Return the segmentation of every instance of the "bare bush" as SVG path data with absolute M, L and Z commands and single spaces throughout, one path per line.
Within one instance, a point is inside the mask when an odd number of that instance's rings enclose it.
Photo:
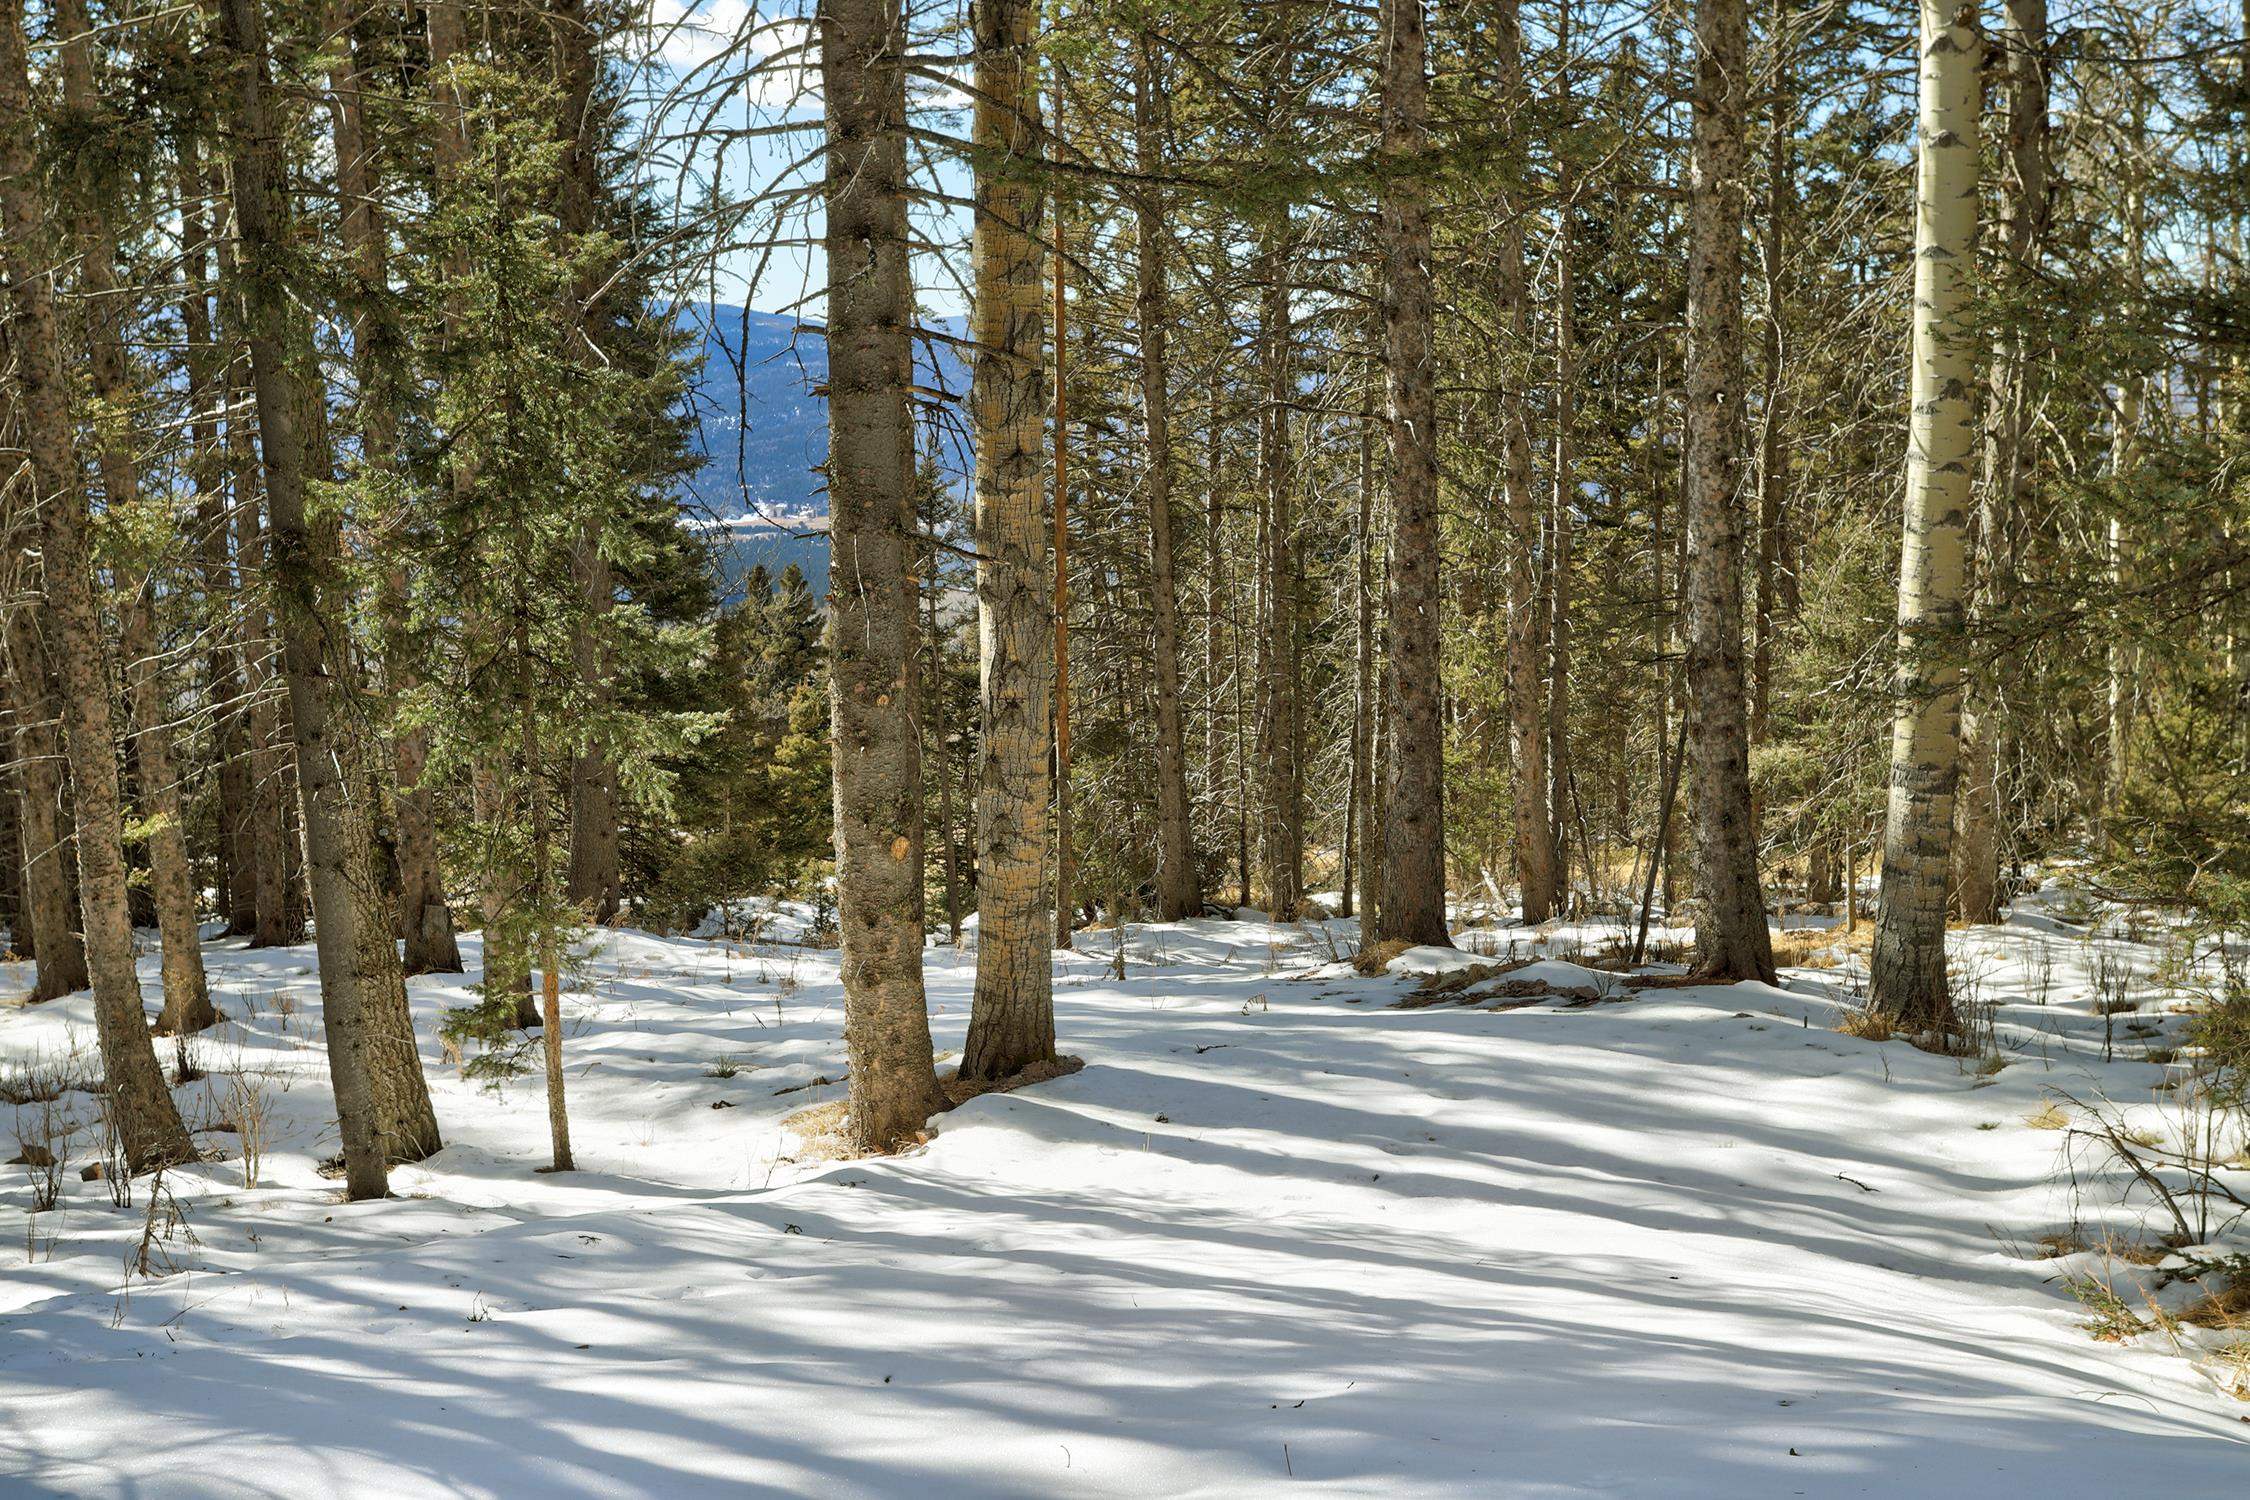
M 21 1106 L 55 1101 L 71 1091 L 93 1091 L 99 1089 L 99 1076 L 92 1059 L 74 1032 L 67 1034 L 62 1049 L 42 1048 L 0 1064 L 0 1103 Z
M 263 1077 L 239 1068 L 229 1076 L 225 1098 L 227 1112 L 236 1130 L 244 1189 L 257 1187 L 269 1130 L 268 1094 Z
M 15 1107 L 15 1131 L 19 1149 L 15 1161 L 24 1167 L 32 1189 L 31 1213 L 45 1212 L 56 1208 L 61 1200 L 69 1139 L 76 1127 L 76 1119 L 60 1107 L 55 1099 L 50 1098 Z

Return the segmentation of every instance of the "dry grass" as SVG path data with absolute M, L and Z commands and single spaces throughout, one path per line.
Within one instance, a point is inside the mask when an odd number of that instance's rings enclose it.
M 795 1111 L 782 1119 L 781 1126 L 798 1137 L 798 1149 L 784 1160 L 815 1163 L 854 1159 L 867 1153 L 858 1149 L 844 1134 L 849 1100 L 839 1099 Z
M 1886 1014 L 1868 1007 L 1855 1007 L 1845 1011 L 1837 1023 L 1836 1030 L 1842 1034 L 1861 1039 L 1883 1042 L 1891 1040 L 1896 1034 L 1891 1018 Z
M 1840 966 L 1844 957 L 1837 951 L 1842 939 L 1840 930 L 1820 928 L 1795 928 L 1772 933 L 1773 958 L 1778 967 L 1831 969 Z
M 2237 1276 L 2223 1287 L 2202 1297 L 2181 1312 L 2181 1320 L 2201 1327 L 2225 1329 L 2238 1329 L 2250 1327 L 2250 1276 Z
M 1375 977 L 1388 971 L 1389 964 L 1413 945 L 1396 939 L 1362 946 L 1353 956 L 1352 967 L 1358 974 Z
M 2071 1125 L 2071 1115 L 2050 1101 L 2042 1105 L 2040 1109 L 2025 1117 L 2024 1123 L 2031 1128 L 2045 1130 L 2063 1130 Z
M 2215 1351 L 2215 1358 L 2222 1377 L 2222 1383 L 2227 1392 L 2237 1400 L 2250 1401 L 2250 1339 L 2227 1344 Z

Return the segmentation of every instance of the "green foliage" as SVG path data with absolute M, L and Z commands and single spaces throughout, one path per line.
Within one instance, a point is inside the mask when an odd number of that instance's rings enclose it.
M 760 566 L 749 575 L 744 599 L 724 610 L 708 633 L 704 652 L 680 685 L 717 720 L 712 732 L 664 761 L 674 789 L 661 827 L 647 829 L 632 849 L 633 874 L 646 893 L 643 919 L 665 929 L 692 926 L 714 907 L 752 895 L 804 892 L 831 851 L 827 679 L 818 606 L 800 570 L 792 563 L 775 583 Z

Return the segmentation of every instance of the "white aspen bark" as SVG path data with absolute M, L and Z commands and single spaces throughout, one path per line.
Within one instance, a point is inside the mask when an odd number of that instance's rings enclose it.
M 1900 583 L 1897 701 L 1876 937 L 1872 956 L 1870 1004 L 1908 1031 L 1943 1034 L 1958 1029 L 1948 986 L 1944 934 L 1959 747 L 1961 663 L 1966 596 L 1965 540 L 1977 435 L 1974 399 L 1975 353 L 1967 324 L 1977 215 L 1979 64 L 1982 46 L 1973 6 L 1949 0 L 1921 0 L 1916 249 L 1910 421 Z

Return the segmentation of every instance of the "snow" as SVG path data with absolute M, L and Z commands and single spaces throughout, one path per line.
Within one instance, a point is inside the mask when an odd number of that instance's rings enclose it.
M 0 1493 L 143 1496 L 1251 1496 L 2239 1495 L 2250 1478 L 2250 1409 L 2162 1338 L 2099 1344 L 2036 1240 L 2072 1222 L 2137 1210 L 2073 1199 L 2056 1133 L 2025 1124 L 2057 1088 L 2138 1100 L 2163 1073 L 2145 1060 L 2102 1061 L 2079 941 L 2020 927 L 1964 935 L 2014 1064 L 1998 1074 L 1831 1029 L 1852 995 L 1838 971 L 1791 971 L 1783 986 L 1648 988 L 1596 1005 L 1520 999 L 1524 979 L 1575 989 L 1610 929 L 1478 932 L 1485 952 L 1557 955 L 1509 975 L 1518 999 L 1397 1009 L 1417 978 L 1352 973 L 1353 925 L 1202 921 L 1129 929 L 1122 982 L 1107 931 L 1058 956 L 1058 1030 L 1084 1071 L 944 1115 L 926 1149 L 888 1160 L 804 1161 L 789 1115 L 842 1094 L 841 1000 L 834 954 L 772 943 L 807 914 L 779 913 L 761 945 L 604 931 L 565 1025 L 577 1174 L 548 1177 L 537 1080 L 483 1093 L 435 1050 L 436 1011 L 466 993 L 457 975 L 411 983 L 448 1150 L 393 1175 L 398 1200 L 345 1206 L 314 1164 L 335 1149 L 309 950 L 206 949 L 225 1025 L 195 1044 L 209 1078 L 179 1090 L 191 1123 L 219 1118 L 232 1073 L 265 1080 L 273 1141 L 255 1189 L 233 1158 L 166 1175 L 188 1225 L 166 1245 L 174 1275 L 126 1274 L 146 1219 L 146 1183 L 127 1212 L 75 1172 L 98 1132 L 81 1127 L 62 1209 L 34 1216 L 20 1175 L 0 1206 Z M 83 995 L 0 1014 L 0 1060 L 92 1044 Z M 942 1054 L 961 1045 L 975 955 L 930 949 L 931 1020 Z M 2049 1004 L 2035 1004 L 2022 977 L 2032 943 L 2061 943 Z M 1438 973 L 1474 956 L 1426 950 L 1404 967 Z

